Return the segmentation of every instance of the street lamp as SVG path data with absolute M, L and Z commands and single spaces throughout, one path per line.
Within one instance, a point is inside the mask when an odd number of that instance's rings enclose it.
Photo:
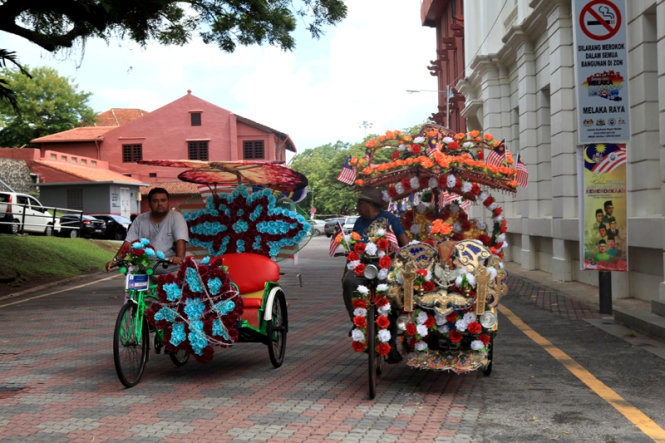
M 372 128 L 373 124 L 373 123 L 366 121 L 362 121 L 359 126 L 360 128 L 364 128 L 364 137 L 366 137 L 366 133 L 368 128 Z
M 446 93 L 446 128 L 449 128 L 450 122 L 450 115 L 449 117 L 450 109 L 450 99 L 454 97 L 451 86 L 446 84 L 446 90 L 417 90 L 407 89 L 405 92 L 410 93 L 429 92 Z

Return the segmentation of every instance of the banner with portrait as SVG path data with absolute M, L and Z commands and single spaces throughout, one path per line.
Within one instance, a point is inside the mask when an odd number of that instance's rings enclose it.
M 582 145 L 583 169 L 583 213 L 580 218 L 582 223 L 581 262 L 583 270 L 628 271 L 626 181 L 626 144 L 597 143 Z

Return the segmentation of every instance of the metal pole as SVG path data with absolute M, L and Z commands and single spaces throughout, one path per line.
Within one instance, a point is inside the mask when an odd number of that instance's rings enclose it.
M 612 298 L 611 271 L 599 271 L 599 304 L 600 308 L 599 310 L 601 314 L 612 314 Z

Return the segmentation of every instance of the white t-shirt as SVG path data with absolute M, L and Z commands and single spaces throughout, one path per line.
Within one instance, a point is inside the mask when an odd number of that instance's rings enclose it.
M 176 255 L 175 241 L 182 240 L 189 241 L 188 228 L 185 220 L 182 214 L 172 209 L 160 223 L 155 223 L 151 221 L 149 212 L 138 215 L 132 223 L 127 233 L 125 240 L 131 242 L 144 238 L 147 238 L 155 249 L 163 252 L 166 258 L 172 257 Z

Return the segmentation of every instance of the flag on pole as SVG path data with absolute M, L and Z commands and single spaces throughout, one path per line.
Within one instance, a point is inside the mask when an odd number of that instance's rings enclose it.
M 517 165 L 516 167 L 517 171 L 517 175 L 516 179 L 520 187 L 526 187 L 528 182 L 528 171 L 526 166 L 521 160 L 521 156 L 519 153 L 517 156 Z
M 346 161 L 339 174 L 337 180 L 341 182 L 352 186 L 355 181 L 357 173 L 356 173 L 355 169 L 351 166 L 351 162 L 352 156 L 348 156 Z
M 372 152 L 370 148 L 366 148 L 365 153 L 365 160 L 368 166 L 372 156 Z
M 505 158 L 506 153 L 505 140 L 504 138 L 495 148 L 494 147 L 488 155 L 485 160 L 486 164 L 496 166 L 501 166 Z
M 394 252 L 398 250 L 399 250 L 399 244 L 396 236 L 394 232 L 393 231 L 391 226 L 390 225 L 386 232 L 385 236 L 388 241 L 389 241 L 390 245 L 390 252 Z
M 329 248 L 329 255 L 332 257 L 338 248 L 340 244 L 341 236 L 343 236 L 343 230 L 341 224 L 337 222 L 332 233 Z
M 462 200 L 460 196 L 454 193 L 451 193 L 447 191 L 442 191 L 444 192 L 439 193 L 439 199 L 438 203 L 439 209 L 443 209 L 447 204 L 451 204 L 455 202 L 465 211 L 468 211 L 471 205 L 471 201 L 467 200 Z

